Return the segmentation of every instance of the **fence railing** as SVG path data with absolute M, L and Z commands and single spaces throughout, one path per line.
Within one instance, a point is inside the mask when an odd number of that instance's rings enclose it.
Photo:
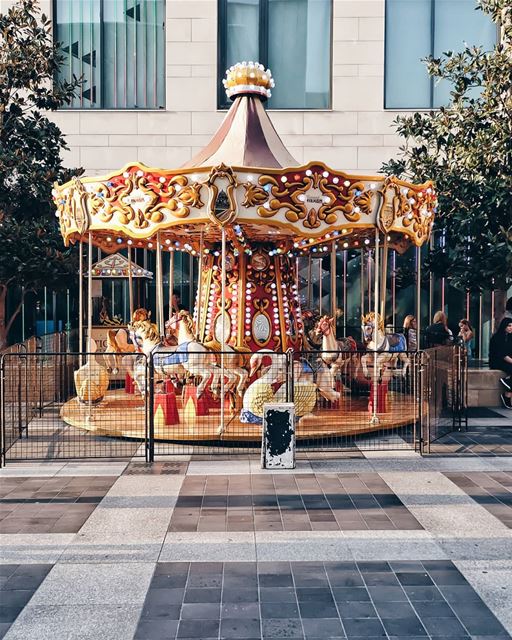
M 263 406 L 267 402 L 293 402 L 295 407 L 297 449 L 305 451 L 325 451 L 412 448 L 426 453 L 430 443 L 452 430 L 464 428 L 466 397 L 465 353 L 458 347 L 441 347 L 415 352 L 312 351 L 297 353 L 258 353 L 155 351 L 148 357 L 137 353 L 80 353 L 66 350 L 48 351 L 49 346 L 64 345 L 63 338 L 52 338 L 32 352 L 21 346 L 1 355 L 0 363 L 1 444 L 2 460 L 85 458 L 123 458 L 140 455 L 151 461 L 155 456 L 185 453 L 224 454 L 260 450 Z

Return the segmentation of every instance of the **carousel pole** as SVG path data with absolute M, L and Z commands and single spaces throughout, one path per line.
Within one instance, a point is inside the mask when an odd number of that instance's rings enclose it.
M 157 322 L 160 334 L 160 335 L 164 335 L 165 331 L 163 313 L 163 284 L 161 242 L 159 231 L 157 234 L 157 241 L 156 280 L 156 285 L 157 289 L 156 293 L 157 311 Z
M 84 365 L 83 356 L 83 244 L 80 238 L 79 245 L 79 337 L 78 335 L 79 340 L 80 366 Z
M 387 286 L 388 255 L 388 241 L 387 236 L 384 236 L 384 239 L 382 251 L 382 270 L 381 285 L 380 300 L 381 316 L 385 325 L 386 319 L 386 308 Z M 394 324 L 393 326 L 393 332 L 394 330 Z
M 396 327 L 396 252 L 397 251 L 393 250 L 392 269 L 392 274 L 391 276 L 392 280 L 391 284 L 392 294 L 392 319 L 393 327 Z
M 364 304 L 365 300 L 365 284 L 364 280 L 365 278 L 364 267 L 365 259 L 364 252 L 364 248 L 361 248 L 360 263 L 360 316 L 359 321 L 361 325 L 362 318 L 365 314 L 365 308 Z M 363 336 L 362 325 L 361 328 L 361 340 L 363 340 Z
M 308 267 L 307 290 L 307 308 L 311 310 L 312 304 L 312 260 L 311 255 L 312 254 L 308 253 Z
M 88 378 L 88 411 L 87 422 L 92 422 L 92 391 L 91 387 L 92 379 L 92 361 L 94 358 L 92 344 L 92 318 L 93 314 L 92 301 L 92 272 L 93 256 L 92 233 L 93 232 L 89 231 L 88 240 L 88 262 L 87 285 L 87 344 L 88 360 L 90 368 Z
M 343 336 L 346 337 L 346 329 L 347 307 L 347 268 L 348 254 L 347 250 L 344 250 L 343 255 Z
M 132 269 L 131 248 L 132 247 L 128 246 L 128 270 L 129 292 L 129 316 L 131 321 L 133 318 L 134 309 L 133 290 L 133 280 Z
M 322 259 L 321 257 L 318 261 L 319 267 L 319 277 L 318 275 L 319 281 L 319 311 L 320 317 L 322 314 L 323 291 L 322 282 L 322 276 L 323 272 L 322 265 Z
M 336 269 L 336 244 L 334 240 L 331 247 L 331 261 L 330 266 L 331 276 L 330 280 L 331 292 L 331 314 L 334 319 L 335 317 L 335 325 L 336 323 L 337 299 L 336 282 L 337 278 Z
M 379 320 L 378 314 L 379 310 L 379 292 L 378 288 L 379 272 L 379 242 L 380 240 L 378 228 L 375 231 L 375 252 L 374 267 L 375 271 L 374 278 L 374 329 L 373 340 L 374 344 L 373 379 L 373 395 L 371 424 L 379 424 L 380 421 L 377 415 L 378 385 L 378 363 L 377 340 Z
M 173 314 L 173 300 L 174 278 L 174 259 L 175 253 L 174 248 L 171 248 L 169 255 L 169 312 L 168 319 L 170 320 Z
M 198 270 L 198 280 L 197 303 L 197 315 L 196 336 L 200 342 L 201 320 L 202 298 L 202 284 L 203 280 L 202 275 L 204 243 L 203 229 L 201 230 L 200 239 L 199 253 Z
M 428 319 L 428 323 L 430 323 L 433 316 L 433 309 L 434 287 L 434 277 L 432 272 L 430 269 L 429 276 L 429 298 Z M 431 235 L 429 246 L 429 255 L 432 250 L 434 246 L 434 234 Z
M 222 302 L 221 315 L 221 394 L 221 410 L 220 414 L 221 420 L 221 434 L 224 430 L 224 396 L 225 392 L 224 371 L 225 330 L 225 319 L 226 285 L 226 235 L 225 228 L 222 226 L 221 249 L 221 298 Z
M 417 325 L 416 334 L 416 350 L 420 350 L 421 322 L 421 247 L 416 247 L 416 321 Z

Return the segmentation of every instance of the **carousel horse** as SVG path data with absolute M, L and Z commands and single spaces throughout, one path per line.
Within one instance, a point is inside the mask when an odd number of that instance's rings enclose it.
M 385 333 L 383 321 L 379 313 L 377 316 L 377 322 L 375 322 L 375 313 L 371 312 L 363 316 L 362 321 L 363 338 L 370 353 L 366 353 L 361 359 L 363 373 L 366 378 L 370 378 L 369 366 L 371 368 L 373 361 L 373 354 L 370 352 L 378 352 L 377 360 L 378 378 L 382 379 L 387 369 L 389 377 L 392 373 L 392 371 L 396 371 L 396 366 L 399 360 L 404 364 L 401 370 L 401 374 L 404 378 L 410 365 L 410 360 L 407 354 L 407 345 L 405 336 L 400 333 Z
M 202 395 L 210 378 L 212 389 L 217 387 L 221 373 L 220 369 L 215 363 L 215 357 L 206 347 L 194 339 L 183 341 L 178 337 L 178 345 L 169 347 L 163 345 L 159 334 L 149 320 L 141 320 L 131 324 L 129 328 L 132 332 L 137 345 L 147 357 L 152 356 L 155 373 L 166 377 L 177 374 L 187 373 L 202 379 L 197 388 L 197 398 Z M 142 395 L 146 394 L 145 373 L 145 362 L 138 362 L 134 369 L 134 378 Z
M 317 335 L 322 336 L 321 359 L 324 363 L 330 367 L 334 377 L 345 370 L 351 360 L 351 352 L 357 352 L 357 343 L 351 336 L 337 340 L 335 334 L 335 323 L 334 318 L 324 315 L 318 321 L 315 327 L 314 331 Z
M 228 389 L 231 390 L 236 384 L 236 392 L 241 398 L 245 388 L 249 375 L 246 369 L 242 366 L 244 361 L 244 354 L 238 352 L 230 345 L 214 342 L 203 346 L 216 356 L 216 363 L 218 367 L 221 363 L 221 356 L 219 352 L 223 353 L 224 374 L 228 379 Z M 179 345 L 196 341 L 194 334 L 194 322 L 189 312 L 182 310 L 172 316 L 170 320 L 166 323 L 166 327 L 177 334 L 177 340 Z M 211 390 L 217 391 L 212 383 Z
M 97 349 L 97 345 L 95 340 L 91 338 L 89 341 L 89 351 L 86 364 L 82 366 L 74 372 L 74 382 L 78 401 L 81 403 L 99 404 L 104 398 L 107 392 L 109 384 L 109 376 L 106 368 L 98 363 L 95 356 Z
M 119 329 L 117 332 L 113 330 L 108 330 L 106 342 L 107 346 L 104 353 L 104 359 L 106 363 L 108 372 L 116 375 L 123 365 L 129 372 L 133 367 L 133 358 L 127 354 L 136 352 L 134 345 L 129 343 L 127 333 L 124 329 Z

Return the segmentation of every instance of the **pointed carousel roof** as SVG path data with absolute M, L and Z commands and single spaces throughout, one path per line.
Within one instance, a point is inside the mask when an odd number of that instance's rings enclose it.
M 186 168 L 191 167 L 214 166 L 222 163 L 228 166 L 233 166 L 263 168 L 277 168 L 298 166 L 297 162 L 288 151 L 282 142 L 267 114 L 259 96 L 248 93 L 236 97 L 233 104 L 210 142 L 197 154 L 182 167 Z
M 216 133 L 205 147 L 180 169 L 149 167 L 135 161 L 108 175 L 75 179 L 63 185 L 55 185 L 53 194 L 62 235 L 67 244 L 90 237 L 93 243 L 109 254 L 128 246 L 153 249 L 158 243 L 170 251 L 185 251 L 195 255 L 201 251 L 214 251 L 221 238 L 221 229 L 225 227 L 230 241 L 237 251 L 250 254 L 252 242 L 272 242 L 276 252 L 294 255 L 327 250 L 334 243 L 341 249 L 372 247 L 377 236 L 401 253 L 411 245 L 421 246 L 430 236 L 437 205 L 437 199 L 432 183 L 414 184 L 393 177 L 352 175 L 329 167 L 319 159 L 300 166 L 282 143 L 264 108 L 263 101 L 270 97 L 274 83 L 270 70 L 255 62 L 242 62 L 228 69 L 224 86 L 233 103 Z

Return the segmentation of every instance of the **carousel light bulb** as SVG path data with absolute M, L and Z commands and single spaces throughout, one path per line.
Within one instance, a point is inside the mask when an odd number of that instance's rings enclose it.
M 250 331 L 246 331 L 245 333 L 246 337 L 250 337 L 251 336 L 251 332 Z
M 128 245 L 132 245 L 133 243 L 134 242 L 130 239 L 128 239 L 127 243 Z
M 199 177 L 195 174 L 192 174 L 190 177 L 193 182 L 196 182 L 198 178 Z
M 371 183 L 370 186 L 371 189 L 375 189 L 376 185 L 375 183 Z
M 344 242 L 343 244 L 343 248 L 345 248 L 345 249 L 349 247 L 347 246 L 349 246 L 347 242 Z
M 153 243 L 151 242 L 148 243 L 148 248 L 152 248 L 153 247 Z
M 354 209 L 354 212 L 359 213 L 360 211 L 360 207 L 356 206 Z
M 129 172 L 124 172 L 123 175 L 124 178 L 129 178 L 129 174 L 130 176 Z
M 368 238 L 364 240 L 364 244 L 367 245 L 371 244 L 370 243 L 370 241 Z
M 120 244 L 122 243 L 122 239 L 121 238 L 117 238 L 116 241 L 119 245 Z
M 410 204 L 412 205 L 416 204 L 416 202 L 414 198 L 410 198 L 409 201 Z
M 142 170 L 138 170 L 136 173 L 136 174 L 138 177 L 142 177 L 144 174 L 144 173 Z
M 328 171 L 324 171 L 322 174 L 323 177 L 327 178 L 329 176 L 329 172 Z
M 161 183 L 165 183 L 166 179 L 166 178 L 162 176 L 159 178 L 159 182 Z
M 413 217 L 414 217 L 412 213 L 409 213 L 407 216 L 408 219 L 413 219 Z
M 336 184 L 338 184 L 339 180 L 339 178 L 338 177 L 334 177 L 333 179 L 333 183 Z
M 345 180 L 343 184 L 344 184 L 345 187 L 349 187 L 350 186 L 350 182 L 349 180 Z
M 112 240 L 113 239 L 109 236 L 107 236 L 106 240 L 108 241 L 106 242 L 111 242 Z
M 286 183 L 287 181 L 287 176 L 283 175 L 282 177 L 281 175 L 281 182 Z
M 307 175 L 305 176 L 310 176 L 312 175 L 312 171 L 309 169 L 307 169 L 305 173 Z

